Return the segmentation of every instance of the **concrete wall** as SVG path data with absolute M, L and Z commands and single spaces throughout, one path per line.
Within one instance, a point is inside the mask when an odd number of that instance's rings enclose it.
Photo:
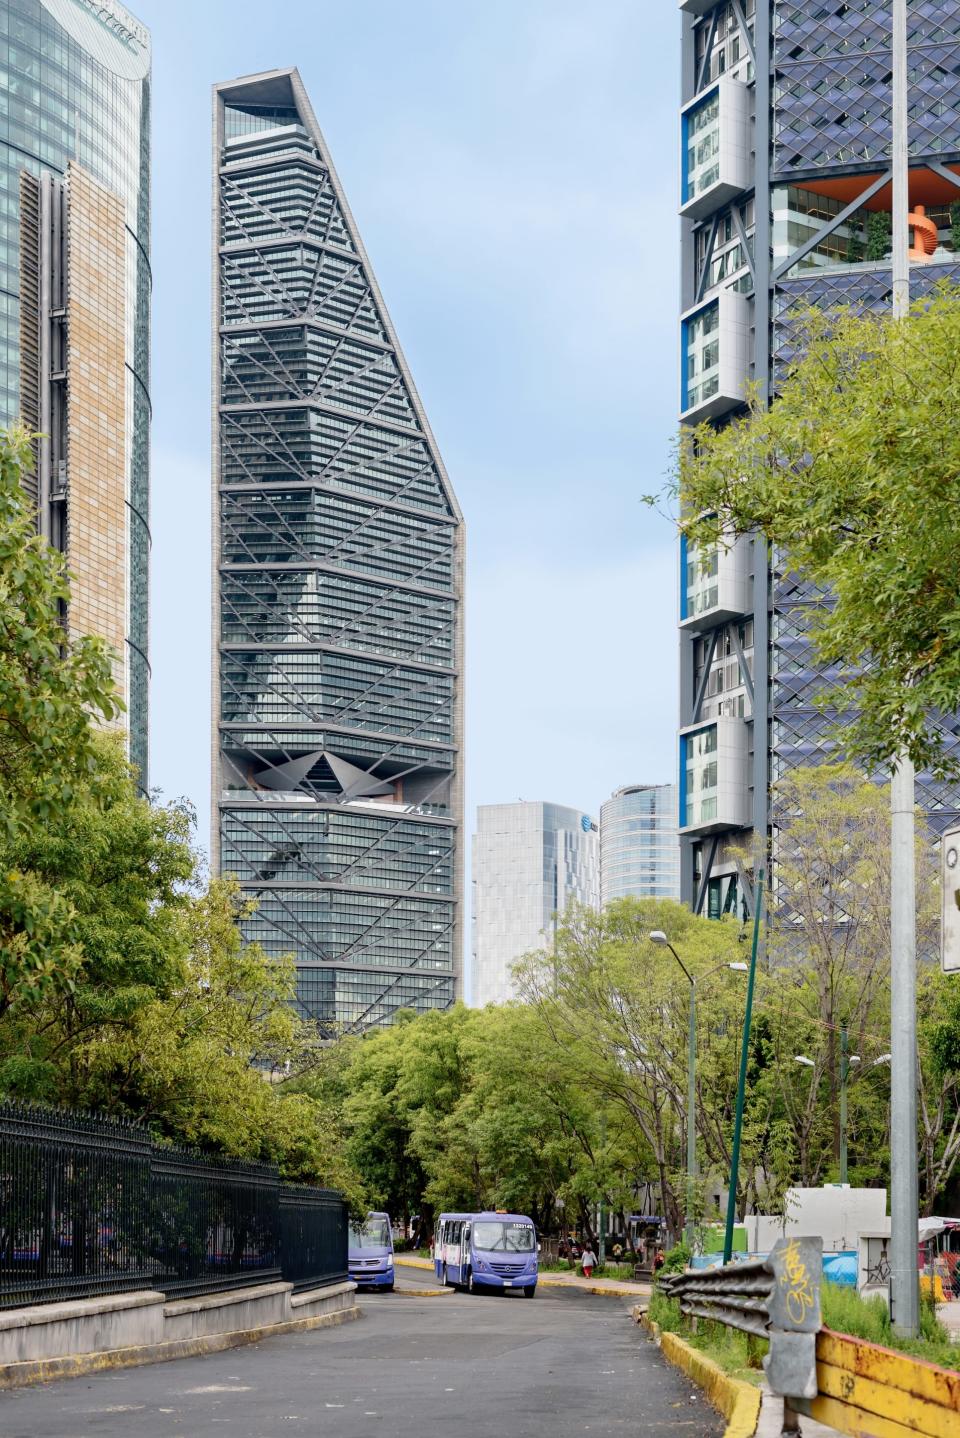
M 346 1282 L 294 1294 L 292 1284 L 279 1282 L 166 1303 L 163 1293 L 147 1291 L 0 1311 L 0 1388 L 67 1373 L 76 1373 L 116 1363 L 150 1362 L 209 1351 L 296 1329 L 334 1324 L 360 1315 L 355 1303 L 356 1284 Z
M 143 1291 L 90 1299 L 46 1304 L 0 1312 L 0 1365 L 127 1347 L 160 1343 L 164 1336 L 164 1295 L 158 1292 Z
M 855 1250 L 859 1233 L 882 1231 L 886 1222 L 886 1190 L 843 1187 L 838 1185 L 815 1189 L 798 1188 L 786 1190 L 785 1216 L 749 1215 L 745 1219 L 748 1251 L 767 1254 L 782 1235 L 821 1235 L 825 1252 Z

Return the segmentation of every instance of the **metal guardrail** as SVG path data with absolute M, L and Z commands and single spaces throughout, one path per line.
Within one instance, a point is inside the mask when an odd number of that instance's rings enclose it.
M 764 1366 L 770 1389 L 784 1400 L 782 1435 L 800 1435 L 799 1415 L 805 1415 L 853 1438 L 960 1438 L 960 1373 L 821 1327 L 820 1286 L 822 1271 L 822 1241 L 818 1238 L 781 1239 L 767 1259 L 663 1277 L 659 1284 L 662 1293 L 678 1301 L 684 1315 L 712 1320 L 770 1340 Z
M 821 1326 L 820 1287 L 822 1272 L 822 1240 L 818 1237 L 780 1239 L 766 1260 L 730 1264 L 722 1268 L 690 1271 L 660 1279 L 660 1289 L 669 1297 L 677 1299 L 684 1314 L 716 1321 L 769 1340 L 770 1349 L 762 1362 L 772 1391 L 787 1398 L 812 1398 L 817 1394 L 816 1335 Z

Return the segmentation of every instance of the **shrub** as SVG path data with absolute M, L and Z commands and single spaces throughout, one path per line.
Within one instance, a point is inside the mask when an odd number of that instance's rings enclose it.
M 691 1251 L 685 1243 L 681 1241 L 666 1253 L 663 1265 L 659 1271 L 660 1274 L 669 1274 L 682 1272 L 690 1265 Z

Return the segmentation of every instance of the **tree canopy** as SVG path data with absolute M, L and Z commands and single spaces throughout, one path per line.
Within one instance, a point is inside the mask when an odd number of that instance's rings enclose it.
M 346 1162 L 337 1109 L 287 1089 L 281 1080 L 310 1063 L 316 1034 L 295 1015 L 292 967 L 243 942 L 240 923 L 245 907 L 234 885 L 218 881 L 205 887 L 192 846 L 192 814 L 187 804 L 149 802 L 138 794 L 119 736 L 100 727 L 120 714 L 107 647 L 97 638 L 70 640 L 62 619 L 71 592 L 63 558 L 38 535 L 23 478 L 32 461 L 28 435 L 0 433 L 0 1094 L 88 1108 L 143 1121 L 160 1137 L 239 1157 L 274 1159 L 287 1177 L 335 1184 L 357 1205 L 363 1197 L 359 1178 Z

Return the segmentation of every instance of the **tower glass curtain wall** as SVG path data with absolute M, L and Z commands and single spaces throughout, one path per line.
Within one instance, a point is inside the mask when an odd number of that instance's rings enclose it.
M 20 214 L 21 172 L 65 178 L 71 160 L 122 203 L 125 297 L 123 441 L 125 477 L 126 536 L 123 562 L 126 689 L 131 756 L 146 787 L 148 768 L 148 636 L 150 352 L 150 37 L 143 24 L 114 0 L 92 6 L 80 0 L 0 0 L 0 87 L 5 99 L 0 124 L 0 424 L 7 425 L 36 406 L 37 395 L 21 395 Z
M 601 901 L 604 906 L 614 900 L 627 897 L 680 899 L 679 844 L 677 820 L 677 790 L 675 785 L 632 785 L 620 789 L 602 805 L 600 824 L 600 875 Z
M 289 69 L 217 85 L 214 94 L 215 417 L 214 434 L 214 864 L 235 875 L 259 906 L 244 928 L 270 955 L 295 955 L 298 1009 L 326 1032 L 358 1031 L 388 1021 L 399 1008 L 447 1008 L 459 994 L 461 970 L 461 583 L 463 530 L 459 509 L 325 144 L 297 72 Z
M 516 996 L 511 968 L 523 954 L 552 945 L 557 923 L 573 903 L 596 909 L 599 902 L 599 861 L 598 824 L 581 811 L 549 803 L 519 801 L 509 804 L 480 806 L 472 853 L 472 1000 L 475 1005 L 504 1002 Z
M 775 397 L 777 376 L 796 353 L 796 323 L 805 310 L 846 304 L 886 313 L 890 308 L 890 129 L 891 13 L 889 4 L 776 5 L 772 0 L 680 0 L 683 27 L 681 413 L 685 422 L 723 421 L 741 406 L 748 381 Z M 794 769 L 829 759 L 836 713 L 814 702 L 839 682 L 839 675 L 815 664 L 809 622 L 826 599 L 801 576 L 784 573 L 759 543 L 741 541 L 712 554 L 681 552 L 679 798 L 682 898 L 700 912 L 753 912 L 752 874 L 739 855 L 770 835 L 775 861 L 778 824 L 776 781 Z M 960 0 L 911 0 L 909 15 L 910 207 L 932 243 L 910 271 L 915 298 L 943 280 L 959 281 L 960 129 Z M 957 787 L 920 774 L 916 798 L 936 831 L 957 820 Z M 960 724 L 942 720 L 946 746 L 955 749 Z

